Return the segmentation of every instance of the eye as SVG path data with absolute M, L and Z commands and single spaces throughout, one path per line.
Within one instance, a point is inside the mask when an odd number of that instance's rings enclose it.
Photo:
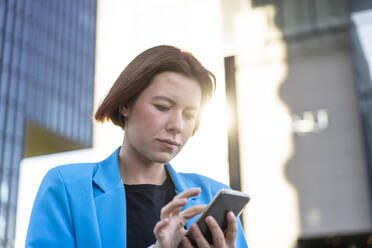
M 195 120 L 196 118 L 196 113 L 192 112 L 186 112 L 184 115 L 187 120 Z
M 153 105 L 159 110 L 163 112 L 170 110 L 170 108 L 168 107 L 156 104 Z

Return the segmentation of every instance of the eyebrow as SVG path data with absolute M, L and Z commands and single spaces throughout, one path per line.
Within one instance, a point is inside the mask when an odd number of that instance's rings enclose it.
M 173 105 L 177 104 L 176 103 L 174 100 L 169 97 L 161 95 L 156 96 L 152 97 L 152 99 L 157 100 L 161 100 L 166 101 Z M 196 110 L 198 109 L 197 106 L 192 106 L 188 107 L 189 109 Z

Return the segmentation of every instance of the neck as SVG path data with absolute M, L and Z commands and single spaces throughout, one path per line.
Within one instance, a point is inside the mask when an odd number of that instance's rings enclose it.
M 164 164 L 148 160 L 132 149 L 123 141 L 123 145 L 120 149 L 119 156 L 119 161 L 120 175 L 122 179 L 125 184 L 152 184 L 159 185 L 163 184 L 166 179 L 167 175 L 165 170 Z

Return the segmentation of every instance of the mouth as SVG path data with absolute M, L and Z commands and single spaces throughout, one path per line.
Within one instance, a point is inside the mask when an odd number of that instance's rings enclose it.
M 171 146 L 175 147 L 179 147 L 181 144 L 173 140 L 169 139 L 156 139 L 162 143 L 165 143 L 163 144 Z

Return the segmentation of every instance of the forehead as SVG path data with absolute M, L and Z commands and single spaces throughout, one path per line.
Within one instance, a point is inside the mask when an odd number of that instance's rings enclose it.
M 189 105 L 196 107 L 200 107 L 201 97 L 201 89 L 199 83 L 195 80 L 187 77 L 179 73 L 173 72 L 163 72 L 156 75 L 150 84 L 142 93 L 145 97 L 153 98 L 157 96 L 164 96 L 169 98 L 178 104 Z

